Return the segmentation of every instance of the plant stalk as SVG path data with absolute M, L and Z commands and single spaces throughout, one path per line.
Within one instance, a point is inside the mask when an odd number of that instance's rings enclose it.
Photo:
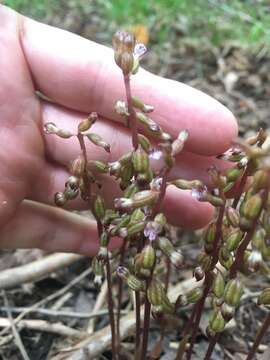
M 246 359 L 247 360 L 252 360 L 254 357 L 258 347 L 260 344 L 266 332 L 270 325 L 270 311 L 267 316 L 257 334 L 251 350 L 250 351 Z

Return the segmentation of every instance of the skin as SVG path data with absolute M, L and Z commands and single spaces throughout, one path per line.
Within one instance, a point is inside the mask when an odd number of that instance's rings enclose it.
M 112 109 L 117 99 L 125 99 L 124 88 L 120 69 L 114 63 L 112 50 L 65 31 L 45 25 L 23 17 L 6 7 L 0 5 L 0 22 L 2 30 L 0 34 L 0 112 L 1 116 L 0 139 L 0 246 L 4 248 L 25 248 L 38 247 L 52 251 L 74 251 L 91 255 L 97 251 L 97 236 L 94 222 L 64 210 L 53 207 L 54 193 L 62 190 L 69 175 L 68 168 L 71 161 L 79 155 L 80 149 L 76 139 L 64 140 L 52 135 L 44 135 L 43 124 L 52 120 L 61 128 L 76 130 L 78 123 L 92 111 L 97 111 L 101 118 L 93 127 L 93 131 L 103 136 L 111 145 L 111 155 L 89 144 L 87 148 L 89 159 L 112 161 L 131 148 L 130 134 Z M 172 173 L 172 178 L 183 177 L 189 179 L 198 178 L 208 182 L 207 169 L 213 162 L 222 169 L 227 165 L 217 161 L 214 156 L 226 150 L 237 133 L 237 124 L 231 112 L 215 100 L 203 93 L 183 84 L 156 76 L 140 68 L 139 73 L 131 79 L 132 92 L 156 108 L 152 117 L 168 132 L 175 136 L 183 129 L 187 129 L 190 134 L 185 151 L 177 157 L 176 169 Z M 169 186 L 164 203 L 164 211 L 172 223 L 189 228 L 198 228 L 208 223 L 213 215 L 213 208 L 208 204 L 198 202 L 188 193 Z M 108 204 L 116 192 L 110 179 L 104 179 L 103 194 Z M 53 101 L 49 103 L 35 96 L 35 90 L 39 90 Z M 70 209 L 82 209 L 86 205 L 76 200 L 70 204 Z M 112 246 L 118 246 L 119 240 L 115 239 Z

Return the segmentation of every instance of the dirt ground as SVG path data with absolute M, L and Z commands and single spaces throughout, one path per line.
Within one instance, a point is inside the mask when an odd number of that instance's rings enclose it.
M 197 88 L 213 96 L 227 106 L 237 116 L 241 136 L 248 136 L 260 127 L 270 128 L 269 109 L 270 87 L 270 57 L 266 48 L 254 49 L 243 49 L 236 45 L 227 43 L 218 49 L 203 41 L 199 42 L 190 41 L 182 35 L 176 24 L 171 26 L 170 41 L 158 46 L 154 37 L 150 35 L 150 50 L 144 62 L 144 66 L 153 72 L 185 83 Z M 100 314 L 97 318 L 93 327 L 93 321 L 83 317 L 82 312 L 91 313 L 97 304 L 98 292 L 91 283 L 91 275 L 86 274 L 83 279 L 59 295 L 39 306 L 37 311 L 26 314 L 24 320 L 42 320 L 46 323 L 53 324 L 61 323 L 71 328 L 83 331 L 92 327 L 95 331 L 108 324 L 108 316 Z M 83 258 L 32 283 L 20 285 L 6 291 L 0 298 L 0 325 L 4 330 L 3 319 L 8 317 L 6 310 L 7 302 L 13 318 L 39 301 L 60 291 L 89 267 L 89 260 Z M 245 304 L 237 314 L 236 323 L 232 323 L 231 328 L 223 334 L 212 358 L 218 360 L 225 359 L 245 359 L 247 351 L 259 325 L 266 313 L 264 309 L 258 309 L 251 295 L 246 301 Z M 94 8 L 86 12 L 71 6 L 61 13 L 48 15 L 45 22 L 68 29 L 92 40 L 108 44 L 115 28 L 114 24 L 106 25 Z M 51 330 L 39 331 L 26 324 L 22 329 L 18 327 L 22 341 L 31 360 L 52 359 L 60 350 L 72 347 L 80 340 L 79 331 L 69 336 L 61 336 Z M 0 270 L 11 268 L 43 258 L 46 254 L 38 250 L 18 250 L 16 251 L 0 251 Z M 19 351 L 11 331 L 4 332 L 0 328 L 0 358 L 13 360 L 24 359 Z M 178 338 L 177 332 L 165 332 L 163 351 L 159 358 L 163 360 L 174 359 Z M 181 233 L 183 249 L 190 260 L 190 269 L 198 249 L 196 235 Z M 202 359 L 208 344 L 203 328 L 207 316 L 202 321 L 201 332 L 196 341 L 194 360 Z M 131 335 L 124 341 L 122 359 L 130 359 L 134 348 L 133 339 Z M 251 292 L 258 291 L 258 283 L 263 286 L 263 278 L 254 277 L 248 279 L 248 286 Z M 261 350 L 266 352 L 257 358 L 263 360 L 270 359 L 270 354 L 267 348 L 270 338 L 270 334 L 264 341 Z M 156 343 L 159 327 L 153 321 L 150 339 L 150 347 Z M 106 351 L 97 359 L 110 359 L 110 352 Z M 181 327 L 187 318 L 186 314 L 176 323 Z M 190 276 L 188 270 L 180 275 L 182 280 Z M 59 359 L 69 359 L 71 355 L 67 351 Z M 40 323 L 36 323 L 39 330 L 43 327 Z M 64 312 L 69 312 L 69 316 L 65 316 Z M 42 309 L 50 310 L 47 314 Z M 92 358 L 85 355 L 85 359 Z M 155 33 L 149 29 L 150 34 Z M 180 280 L 174 275 L 176 281 Z

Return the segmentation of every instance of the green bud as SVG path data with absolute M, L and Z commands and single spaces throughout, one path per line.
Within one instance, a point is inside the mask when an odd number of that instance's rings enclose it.
M 92 119 L 93 118 L 89 116 L 87 119 L 85 119 L 79 123 L 78 128 L 78 132 L 84 132 L 88 130 L 89 130 L 93 123 Z
M 244 169 L 240 169 L 236 167 L 232 168 L 230 168 L 225 171 L 225 175 L 229 182 L 234 182 L 242 176 L 243 170 Z
M 132 102 L 133 106 L 137 108 L 143 112 L 146 113 L 152 112 L 154 109 L 154 107 L 153 106 L 144 104 L 143 101 L 139 98 L 135 96 L 132 96 Z
M 141 134 L 138 134 L 138 141 L 142 148 L 146 153 L 149 153 L 151 148 L 151 144 L 147 137 Z
M 226 217 L 230 225 L 234 227 L 238 227 L 239 226 L 240 216 L 238 211 L 232 207 L 227 207 L 226 212 Z
M 211 262 L 211 256 L 210 256 L 204 252 L 203 252 L 199 254 L 197 259 L 198 261 L 198 262 L 204 271 L 207 271 L 209 269 Z
M 144 221 L 145 217 L 145 215 L 143 211 L 139 208 L 136 209 L 132 212 L 130 220 L 131 224 Z
M 209 325 L 211 329 L 214 333 L 218 333 L 223 331 L 225 327 L 226 324 L 224 319 L 222 315 L 220 310 L 215 310 L 212 315 L 210 320 Z
M 118 276 L 121 278 L 125 279 L 129 288 L 133 290 L 134 291 L 143 291 L 145 290 L 145 286 L 144 282 L 139 279 L 135 276 L 130 273 L 128 269 L 122 266 L 118 266 L 117 270 L 116 271 Z
M 262 199 L 260 194 L 256 194 L 254 195 L 253 195 L 246 201 L 245 202 L 242 209 L 243 213 L 243 216 L 250 220 L 252 220 L 256 219 L 259 215 L 261 211 L 262 207 Z
M 262 223 L 263 227 L 266 232 L 267 236 L 269 236 L 270 238 L 270 213 L 265 211 L 263 215 L 263 218 Z
M 125 189 L 123 194 L 125 198 L 130 198 L 134 196 L 137 191 L 138 193 L 138 187 L 136 183 L 133 183 L 131 184 Z
M 196 189 L 201 190 L 204 188 L 204 184 L 199 180 L 193 180 L 191 181 L 180 179 L 176 180 L 169 182 L 174 185 L 178 188 L 184 190 L 189 190 Z
M 149 159 L 148 155 L 142 148 L 138 148 L 133 154 L 132 163 L 133 161 L 133 166 L 136 172 L 139 173 L 144 173 L 148 171 L 149 167 Z
M 188 304 L 196 303 L 202 296 L 203 292 L 202 288 L 200 287 L 196 287 L 198 288 L 195 288 L 190 291 L 186 294 L 186 299 Z
M 145 222 L 143 221 L 141 222 L 139 222 L 128 226 L 127 229 L 127 235 L 130 237 L 135 235 L 143 231 L 145 227 Z
M 219 256 L 219 260 L 222 266 L 226 268 L 228 270 L 230 269 L 233 263 L 234 259 L 232 255 L 228 250 L 227 248 L 223 247 L 220 249 Z
M 147 296 L 149 301 L 152 305 L 156 307 L 160 307 L 161 306 L 164 311 L 170 313 L 172 313 L 174 309 L 172 304 L 170 302 L 165 292 L 164 288 L 159 281 L 155 280 L 152 280 L 147 290 Z
M 104 199 L 99 195 L 97 195 L 97 196 L 94 203 L 94 210 L 95 216 L 99 219 L 100 219 L 104 218 L 105 214 L 105 209 L 106 211 Z
M 143 249 L 140 255 L 141 259 L 141 263 L 143 268 L 151 270 L 153 267 L 155 263 L 156 258 L 156 254 L 154 248 L 153 249 L 152 245 L 146 245 Z
M 106 152 L 110 152 L 110 145 L 104 141 L 100 135 L 93 133 L 87 133 L 89 134 L 85 134 L 85 135 L 91 142 L 97 146 L 102 147 Z
M 270 182 L 268 172 L 262 169 L 261 169 L 257 171 L 256 172 L 253 177 L 253 182 L 252 184 L 253 190 L 255 193 L 260 191 L 261 190 L 266 188 Z
M 91 161 L 89 165 L 94 167 L 94 169 L 100 173 L 108 173 L 109 169 L 109 166 L 101 161 Z
M 154 221 L 155 222 L 159 224 L 164 227 L 167 223 L 167 221 L 166 217 L 163 213 L 159 213 L 155 216 Z
M 231 279 L 226 285 L 224 293 L 224 300 L 228 305 L 236 307 L 239 306 L 241 297 L 243 294 L 243 287 L 241 283 L 238 279 Z
M 210 244 L 212 244 L 214 241 L 216 234 L 216 224 L 213 222 L 207 226 L 207 227 L 204 233 L 203 240 L 204 238 L 205 243 Z
M 60 137 L 60 138 L 67 139 L 75 135 L 73 134 L 69 131 L 64 129 L 59 129 L 56 134 L 56 135 Z
M 259 296 L 257 301 L 258 305 L 270 305 L 270 287 L 268 287 L 263 290 Z
M 241 230 L 237 229 L 234 230 L 228 234 L 228 235 L 225 239 L 226 244 L 226 248 L 230 251 L 232 251 L 236 250 L 239 244 L 243 237 L 243 233 Z
M 97 257 L 94 257 L 91 264 L 92 270 L 95 276 L 94 279 L 94 285 L 99 288 L 100 288 L 104 274 L 103 267 L 100 261 L 98 261 Z
M 146 206 L 150 206 L 154 204 L 157 200 L 159 196 L 159 192 L 150 190 L 142 190 L 144 191 L 137 192 L 132 198 L 133 202 L 133 206 L 134 208 Z
M 212 286 L 212 290 L 214 294 L 217 298 L 221 298 L 223 295 L 225 287 L 225 282 L 223 277 L 221 273 L 218 270 L 217 274 L 215 274 Z

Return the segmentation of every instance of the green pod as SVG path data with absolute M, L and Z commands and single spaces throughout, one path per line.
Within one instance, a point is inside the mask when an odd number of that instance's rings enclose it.
M 141 134 L 138 134 L 138 141 L 143 150 L 147 153 L 149 153 L 151 149 L 151 144 L 147 137 Z
M 217 298 L 221 298 L 223 295 L 225 287 L 225 282 L 222 274 L 218 271 L 217 274 L 215 274 L 212 286 L 212 291 Z
M 210 329 L 215 333 L 219 333 L 223 331 L 225 327 L 226 323 L 222 315 L 220 310 L 216 310 L 212 315 L 212 316 L 209 323 Z
M 256 194 L 254 195 L 253 195 L 246 201 L 245 202 L 242 209 L 243 215 L 246 218 L 250 220 L 252 220 L 256 219 L 259 215 L 261 211 L 262 207 L 262 198 L 260 194 Z
M 270 213 L 265 211 L 263 215 L 263 219 L 262 221 L 263 227 L 266 232 L 267 236 L 269 236 L 270 238 Z
M 234 227 L 238 227 L 239 226 L 240 216 L 238 211 L 232 207 L 227 207 L 226 212 L 226 217 L 230 225 Z
M 212 244 L 214 241 L 216 234 L 216 224 L 213 222 L 207 226 L 207 227 L 204 233 L 203 238 L 206 244 Z
M 140 255 L 141 259 L 141 264 L 144 269 L 146 269 L 151 270 L 153 267 L 155 263 L 156 259 L 156 255 L 155 250 L 152 245 L 146 245 L 143 249 Z
M 94 210 L 95 216 L 99 219 L 103 219 L 105 215 L 106 208 L 105 207 L 105 202 L 103 198 L 99 195 L 97 195 L 97 196 L 94 203 Z
M 186 299 L 188 304 L 196 303 L 196 302 L 202 297 L 203 291 L 201 287 L 198 287 L 190 291 L 186 294 Z
M 138 187 L 136 183 L 133 183 L 129 185 L 124 191 L 123 196 L 126 198 L 130 198 L 134 196 L 137 191 L 138 193 Z
M 226 285 L 224 292 L 224 299 L 225 303 L 231 306 L 235 307 L 239 306 L 241 297 L 243 294 L 243 287 L 241 283 L 238 279 L 231 279 Z
M 226 248 L 230 251 L 232 251 L 236 250 L 239 244 L 242 239 L 243 235 L 243 232 L 237 228 L 230 233 L 228 235 L 225 239 L 226 244 Z
M 130 274 L 127 279 L 127 284 L 130 289 L 137 292 L 138 291 L 144 291 L 145 289 L 145 285 L 143 281 L 139 279 L 135 276 L 131 274 Z
M 189 190 L 196 189 L 200 190 L 204 188 L 204 186 L 202 182 L 198 180 L 194 180 L 190 181 L 182 179 L 178 179 L 171 182 L 170 183 L 174 185 L 178 188 L 184 190 Z
M 159 196 L 159 192 L 150 190 L 142 190 L 144 191 L 137 192 L 132 198 L 133 204 L 133 208 L 136 208 L 146 206 L 150 206 L 154 204 L 158 198 Z
M 90 161 L 90 166 L 93 165 L 94 169 L 100 173 L 108 173 L 109 169 L 109 166 L 103 162 L 101 161 L 92 161 L 91 163 Z
M 262 169 L 256 171 L 253 177 L 253 181 L 252 186 L 253 190 L 255 193 L 260 191 L 260 190 L 264 189 L 268 186 L 270 179 L 269 181 L 269 177 L 268 172 Z
M 97 146 L 102 147 L 106 152 L 110 152 L 110 145 L 106 142 L 104 141 L 100 135 L 93 133 L 87 133 L 89 134 L 85 134 L 85 135 L 91 142 Z
M 171 255 L 175 250 L 175 249 L 171 242 L 168 238 L 161 236 L 157 238 L 157 244 L 158 248 L 162 251 L 162 253 L 168 257 L 172 256 Z
M 230 168 L 225 171 L 225 175 L 228 181 L 230 182 L 234 182 L 241 177 L 242 173 L 243 173 L 243 169 L 240 169 L 236 167 L 232 168 Z
M 259 296 L 257 301 L 258 305 L 270 305 L 270 287 L 268 287 L 263 290 Z
M 139 222 L 128 226 L 127 229 L 127 235 L 130 237 L 138 234 L 144 230 L 145 226 L 145 222 L 143 221 L 141 222 Z
M 145 215 L 143 211 L 139 208 L 138 208 L 134 210 L 131 215 L 130 220 L 131 224 L 144 221 L 145 217 Z

